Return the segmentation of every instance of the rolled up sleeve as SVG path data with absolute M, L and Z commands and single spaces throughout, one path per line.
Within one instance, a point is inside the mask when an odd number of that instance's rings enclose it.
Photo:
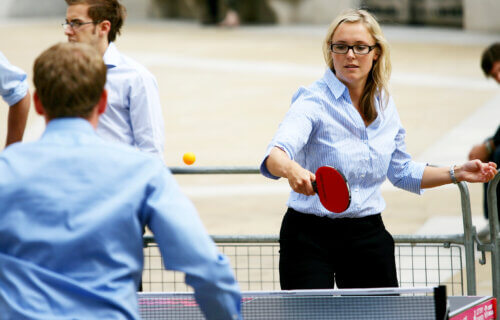
M 28 87 L 27 76 L 25 72 L 19 68 L 11 65 L 4 55 L 0 52 L 0 94 L 6 103 L 10 106 L 15 104 L 25 97 L 28 91 Z

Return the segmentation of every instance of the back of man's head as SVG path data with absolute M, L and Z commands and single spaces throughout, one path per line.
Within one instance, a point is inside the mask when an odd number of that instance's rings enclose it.
M 500 42 L 496 42 L 498 43 L 495 43 L 490 46 L 483 52 L 481 62 L 481 67 L 483 71 L 486 76 L 490 76 L 493 66 L 495 62 L 500 61 Z
M 65 0 L 68 6 L 81 4 L 85 4 L 89 6 L 88 12 L 88 16 L 95 22 L 101 22 L 107 19 L 111 24 L 110 32 L 108 34 L 108 41 L 112 42 L 116 40 L 116 36 L 120 34 L 121 26 L 122 28 L 126 15 L 126 8 L 117 0 Z
M 49 119 L 68 117 L 77 117 L 88 118 L 99 101 L 105 86 L 107 69 L 101 56 L 96 49 L 87 44 L 79 43 L 59 43 L 44 51 L 35 61 L 33 77 L 36 92 Z

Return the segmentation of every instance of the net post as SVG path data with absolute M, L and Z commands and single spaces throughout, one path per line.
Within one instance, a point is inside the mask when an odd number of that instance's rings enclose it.
M 434 288 L 434 298 L 436 314 L 436 319 L 439 320 L 443 320 L 447 319 L 447 301 L 446 286 L 441 285 Z

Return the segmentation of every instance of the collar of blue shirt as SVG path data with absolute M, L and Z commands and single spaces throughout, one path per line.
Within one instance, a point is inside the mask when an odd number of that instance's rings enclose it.
M 337 100 L 344 93 L 347 88 L 336 76 L 331 69 L 327 68 L 325 71 L 323 78 Z
M 109 44 L 103 57 L 105 64 L 108 68 L 112 68 L 116 67 L 119 63 L 121 58 L 118 50 L 113 42 L 109 43 Z
M 52 132 L 56 132 L 67 131 L 78 133 L 91 134 L 96 135 L 95 129 L 92 126 L 89 121 L 82 118 L 75 117 L 73 118 L 59 118 L 50 120 L 45 130 L 44 135 L 49 134 Z

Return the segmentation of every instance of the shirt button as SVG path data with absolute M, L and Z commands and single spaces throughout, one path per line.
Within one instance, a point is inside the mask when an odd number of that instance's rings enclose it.
M 361 176 L 359 177 L 364 178 L 365 176 L 365 174 L 361 174 Z
M 355 192 L 359 192 L 359 189 L 357 188 L 356 187 Z

